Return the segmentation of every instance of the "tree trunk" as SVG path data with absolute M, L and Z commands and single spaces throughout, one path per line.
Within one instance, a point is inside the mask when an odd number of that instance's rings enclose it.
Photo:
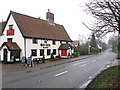
M 120 59 L 120 29 L 119 27 L 118 38 L 118 55 L 117 59 Z

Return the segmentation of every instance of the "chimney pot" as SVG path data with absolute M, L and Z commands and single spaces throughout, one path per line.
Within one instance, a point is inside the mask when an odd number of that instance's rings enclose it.
M 48 11 L 46 14 L 46 19 L 50 24 L 54 24 L 54 14 L 50 12 L 49 8 Z
M 50 9 L 48 9 L 48 12 L 50 12 Z

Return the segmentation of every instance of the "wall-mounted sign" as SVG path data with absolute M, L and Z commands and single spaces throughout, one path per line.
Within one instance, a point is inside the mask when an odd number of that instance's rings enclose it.
M 50 44 L 48 44 L 44 43 L 46 44 L 40 44 L 40 46 L 44 47 L 42 48 L 46 48 L 50 47 Z
M 49 44 L 40 44 L 40 46 L 47 46 L 47 47 L 51 45 Z
M 14 30 L 7 30 L 7 36 L 12 35 L 14 35 Z

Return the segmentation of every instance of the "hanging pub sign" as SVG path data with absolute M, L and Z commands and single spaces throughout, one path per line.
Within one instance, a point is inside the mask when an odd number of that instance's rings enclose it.
M 14 35 L 14 29 L 12 30 L 7 30 L 7 36 L 12 35 Z

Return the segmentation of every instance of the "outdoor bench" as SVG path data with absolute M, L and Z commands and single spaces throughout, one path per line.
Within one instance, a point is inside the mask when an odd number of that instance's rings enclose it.
M 42 58 L 33 58 L 34 63 L 36 61 L 38 65 L 39 61 L 42 61 Z

